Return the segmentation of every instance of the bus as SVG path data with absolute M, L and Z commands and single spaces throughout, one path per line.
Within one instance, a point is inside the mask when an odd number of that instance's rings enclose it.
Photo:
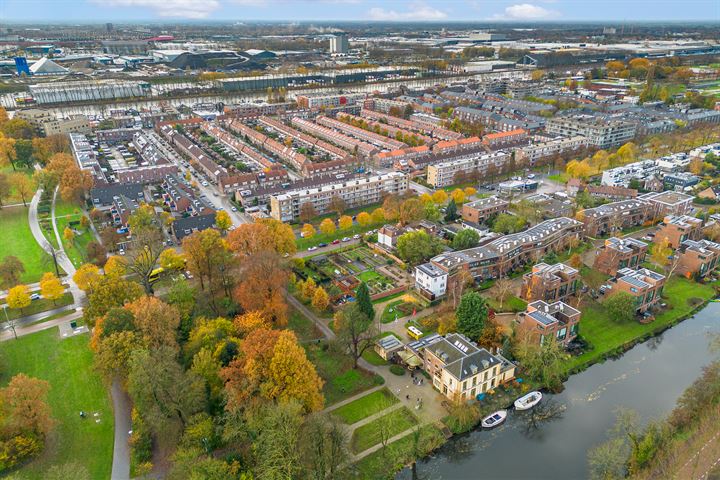
M 155 281 L 159 280 L 160 275 L 164 272 L 164 268 L 163 267 L 159 267 L 151 271 L 149 278 L 149 282 L 152 283 L 157 282 Z
M 421 330 L 416 327 L 412 325 L 411 325 L 407 327 L 407 329 L 408 335 L 412 338 L 416 340 L 419 340 L 424 334 Z

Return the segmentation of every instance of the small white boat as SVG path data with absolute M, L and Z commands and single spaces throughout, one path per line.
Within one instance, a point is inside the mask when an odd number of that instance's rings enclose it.
M 487 428 L 492 428 L 504 422 L 507 416 L 507 410 L 499 410 L 486 417 L 482 419 L 481 423 L 482 427 Z
M 514 402 L 514 406 L 516 410 L 528 410 L 536 405 L 542 400 L 542 396 L 541 392 L 537 391 L 533 391 L 519 398 Z

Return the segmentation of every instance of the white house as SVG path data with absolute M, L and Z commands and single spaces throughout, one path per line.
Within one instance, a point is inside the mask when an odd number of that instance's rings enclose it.
M 426 297 L 429 293 L 432 299 L 440 297 L 444 295 L 447 287 L 448 273 L 435 265 L 431 263 L 426 263 L 416 267 L 415 272 L 415 283 L 417 290 L 426 295 Z

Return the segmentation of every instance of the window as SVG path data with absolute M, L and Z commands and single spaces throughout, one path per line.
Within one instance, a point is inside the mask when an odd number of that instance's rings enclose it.
M 467 389 L 467 381 L 464 381 L 462 385 L 462 389 L 463 391 Z

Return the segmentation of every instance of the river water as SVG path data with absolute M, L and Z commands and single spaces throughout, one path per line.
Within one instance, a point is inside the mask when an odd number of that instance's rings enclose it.
M 637 410 L 645 420 L 664 417 L 672 410 L 679 396 L 699 375 L 703 366 L 711 362 L 708 334 L 720 332 L 720 303 L 710 303 L 702 311 L 659 336 L 636 346 L 620 358 L 595 365 L 567 380 L 563 393 L 556 395 L 546 395 L 542 403 L 564 407 L 563 416 L 541 424 L 535 429 L 528 429 L 529 413 L 511 411 L 505 424 L 492 431 L 476 431 L 452 439 L 431 457 L 417 463 L 418 479 L 449 480 L 493 480 L 498 479 L 527 480 L 572 480 L 588 478 L 587 451 L 605 440 L 607 432 L 614 424 L 616 409 L 621 406 Z M 408 468 L 396 475 L 398 480 L 410 480 L 412 475 Z

